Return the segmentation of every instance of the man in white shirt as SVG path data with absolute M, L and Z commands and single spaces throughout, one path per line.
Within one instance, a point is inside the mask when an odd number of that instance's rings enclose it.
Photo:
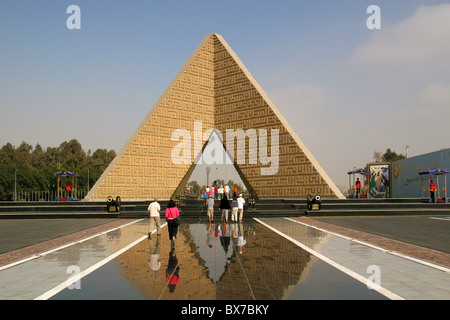
M 156 224 L 156 229 L 157 235 L 161 235 L 160 209 L 161 211 L 160 205 L 158 202 L 158 198 L 155 198 L 153 202 L 149 205 L 148 210 L 150 214 L 149 218 L 150 220 L 150 229 L 148 235 L 150 239 L 151 235 L 151 234 L 154 230 Z
M 243 213 L 245 201 L 243 197 L 242 198 L 242 194 L 240 194 L 238 200 L 237 198 L 238 204 L 239 220 L 240 221 L 242 221 L 243 217 Z
M 227 196 L 229 200 L 230 198 L 231 200 L 230 193 L 230 187 L 226 184 L 225 183 L 224 192 Z

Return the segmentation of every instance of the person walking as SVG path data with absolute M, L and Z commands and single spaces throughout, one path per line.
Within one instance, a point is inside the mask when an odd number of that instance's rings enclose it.
M 214 209 L 214 201 L 213 196 L 209 196 L 207 200 L 206 201 L 207 209 L 207 213 L 209 221 L 209 222 L 213 221 Z
M 214 188 L 212 185 L 210 189 L 209 188 L 208 196 L 213 197 L 214 195 Z
M 228 215 L 230 208 L 230 204 L 229 202 L 226 194 L 223 194 L 223 198 L 221 199 L 219 209 L 221 212 L 221 221 L 222 223 L 224 216 L 225 218 L 225 222 L 228 223 Z
M 231 218 L 232 222 L 237 222 L 238 206 L 237 196 L 233 196 L 233 198 L 231 206 Z
M 238 203 L 239 219 L 240 223 L 241 222 L 243 218 L 243 214 L 244 208 L 245 200 L 242 196 L 242 194 L 240 194 L 238 200 L 237 198 Z
M 148 237 L 151 238 L 151 236 L 156 226 L 156 229 L 157 235 L 161 235 L 161 231 L 160 212 L 161 208 L 157 197 L 155 197 L 153 202 L 148 206 L 149 216 L 150 221 L 149 228 Z
M 175 244 L 175 240 L 177 235 L 179 222 L 179 218 L 180 216 L 178 208 L 177 208 L 174 200 L 172 199 L 171 198 L 166 209 L 165 213 L 165 217 L 167 222 L 169 235 L 169 239 L 171 240 L 171 245 L 174 246 Z

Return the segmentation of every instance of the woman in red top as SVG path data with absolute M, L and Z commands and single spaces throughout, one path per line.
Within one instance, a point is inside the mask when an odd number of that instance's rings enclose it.
M 169 237 L 170 241 L 171 239 L 171 245 L 174 246 L 176 237 L 178 230 L 178 219 L 180 215 L 179 212 L 178 208 L 176 206 L 175 201 L 171 199 L 168 204 L 167 208 L 165 212 L 165 217 L 168 225 Z

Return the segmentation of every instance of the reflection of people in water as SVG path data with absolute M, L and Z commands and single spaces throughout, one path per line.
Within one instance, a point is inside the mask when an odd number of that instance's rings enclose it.
M 207 231 L 207 237 L 206 244 L 211 248 L 214 246 L 215 242 L 216 235 L 215 224 L 209 223 L 209 225 Z
M 246 244 L 246 240 L 244 238 L 244 231 L 243 224 L 241 223 L 239 223 L 239 230 L 238 241 L 238 245 L 240 253 L 241 255 L 242 253 L 242 249 L 245 244 Z
M 246 244 L 246 240 L 244 238 L 244 232 L 243 225 L 244 224 L 241 223 L 237 224 L 232 224 L 231 227 L 232 228 L 231 235 L 232 239 L 233 247 L 239 247 L 239 253 L 242 254 L 242 250 L 244 245 Z
M 173 246 L 171 252 L 170 250 L 168 265 L 166 271 L 166 282 L 168 283 L 169 291 L 173 293 L 176 287 L 176 286 L 179 282 L 180 278 L 179 273 L 180 268 L 179 266 L 177 257 L 175 253 L 175 249 Z
M 157 235 L 156 242 L 156 246 L 153 242 L 151 238 L 148 239 L 149 243 L 150 253 L 150 258 L 148 262 L 149 266 L 151 270 L 155 271 L 155 276 L 157 275 L 157 271 L 159 270 L 161 266 L 160 257 L 160 251 L 161 235 Z
M 230 225 L 228 224 L 224 224 L 220 226 L 219 227 L 219 232 L 220 242 L 222 246 L 224 249 L 225 253 L 229 253 L 228 252 L 230 241 Z

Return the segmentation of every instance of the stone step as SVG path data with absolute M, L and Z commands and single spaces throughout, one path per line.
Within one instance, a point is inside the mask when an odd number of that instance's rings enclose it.
M 321 210 L 306 211 L 306 199 L 298 199 L 267 199 L 257 200 L 255 205 L 245 205 L 244 210 L 246 216 L 285 216 L 314 215 L 380 215 L 429 214 L 450 215 L 450 203 L 425 203 L 418 199 L 322 199 Z M 33 218 L 46 216 L 51 217 L 92 217 L 96 216 L 105 217 L 107 213 L 113 216 L 123 218 L 148 218 L 148 206 L 151 201 L 126 201 L 121 203 L 120 212 L 107 212 L 106 200 L 93 202 L 87 201 L 55 202 L 0 202 L 0 218 L 29 217 Z M 182 216 L 191 217 L 199 217 L 206 216 L 205 200 L 186 200 L 181 202 L 180 209 Z M 162 217 L 168 201 L 160 201 Z M 219 214 L 219 200 L 215 202 L 215 214 Z

